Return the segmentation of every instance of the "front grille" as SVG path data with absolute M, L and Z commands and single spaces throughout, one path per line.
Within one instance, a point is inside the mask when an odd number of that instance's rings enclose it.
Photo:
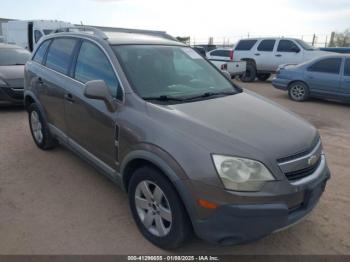
M 318 136 L 316 136 L 311 145 L 309 149 L 302 151 L 286 157 L 280 158 L 276 161 L 279 163 L 287 162 L 306 155 L 313 151 L 316 146 L 317 146 L 320 141 L 320 137 Z
M 317 163 L 312 166 L 311 166 L 307 168 L 290 172 L 286 173 L 285 174 L 288 180 L 293 181 L 301 179 L 310 175 L 315 172 L 319 165 L 321 161 L 321 157 L 320 157 Z
M 308 150 L 294 154 L 290 156 L 278 159 L 277 161 L 279 166 L 281 170 L 289 181 L 295 181 L 303 178 L 313 174 L 319 166 L 322 160 L 322 145 L 318 136 L 312 143 L 313 146 Z

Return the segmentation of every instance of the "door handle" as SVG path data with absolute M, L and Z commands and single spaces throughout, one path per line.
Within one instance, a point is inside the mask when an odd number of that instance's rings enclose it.
M 253 55 L 257 56 L 260 56 L 260 53 L 256 53 Z
M 66 98 L 64 99 L 71 103 L 74 103 L 75 101 L 72 94 L 68 93 L 69 94 L 65 94 L 64 98 Z
M 274 56 L 278 57 L 281 57 L 283 55 L 280 54 L 278 54 Z

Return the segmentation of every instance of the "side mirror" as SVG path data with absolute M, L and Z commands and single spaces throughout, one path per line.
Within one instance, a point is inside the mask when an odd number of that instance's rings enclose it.
M 297 46 L 293 46 L 292 49 L 293 52 L 298 53 L 300 52 L 300 50 Z
M 116 109 L 116 105 L 110 90 L 106 84 L 103 80 L 91 80 L 93 81 L 89 81 L 84 85 L 86 86 L 84 92 L 85 97 L 92 99 L 100 100 L 104 101 L 109 111 L 114 112 Z

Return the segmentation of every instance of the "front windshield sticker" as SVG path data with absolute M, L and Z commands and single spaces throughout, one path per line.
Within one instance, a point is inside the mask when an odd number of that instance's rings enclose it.
M 193 59 L 202 59 L 202 58 L 197 52 L 190 48 L 182 48 L 183 51 L 189 56 Z

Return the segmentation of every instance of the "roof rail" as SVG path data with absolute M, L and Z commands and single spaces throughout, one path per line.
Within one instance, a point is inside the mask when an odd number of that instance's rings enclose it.
M 108 36 L 101 30 L 94 27 L 88 26 L 74 26 L 70 27 L 60 28 L 54 31 L 54 33 L 67 32 L 90 32 L 94 35 L 99 37 L 105 40 L 109 39 L 108 38 Z

